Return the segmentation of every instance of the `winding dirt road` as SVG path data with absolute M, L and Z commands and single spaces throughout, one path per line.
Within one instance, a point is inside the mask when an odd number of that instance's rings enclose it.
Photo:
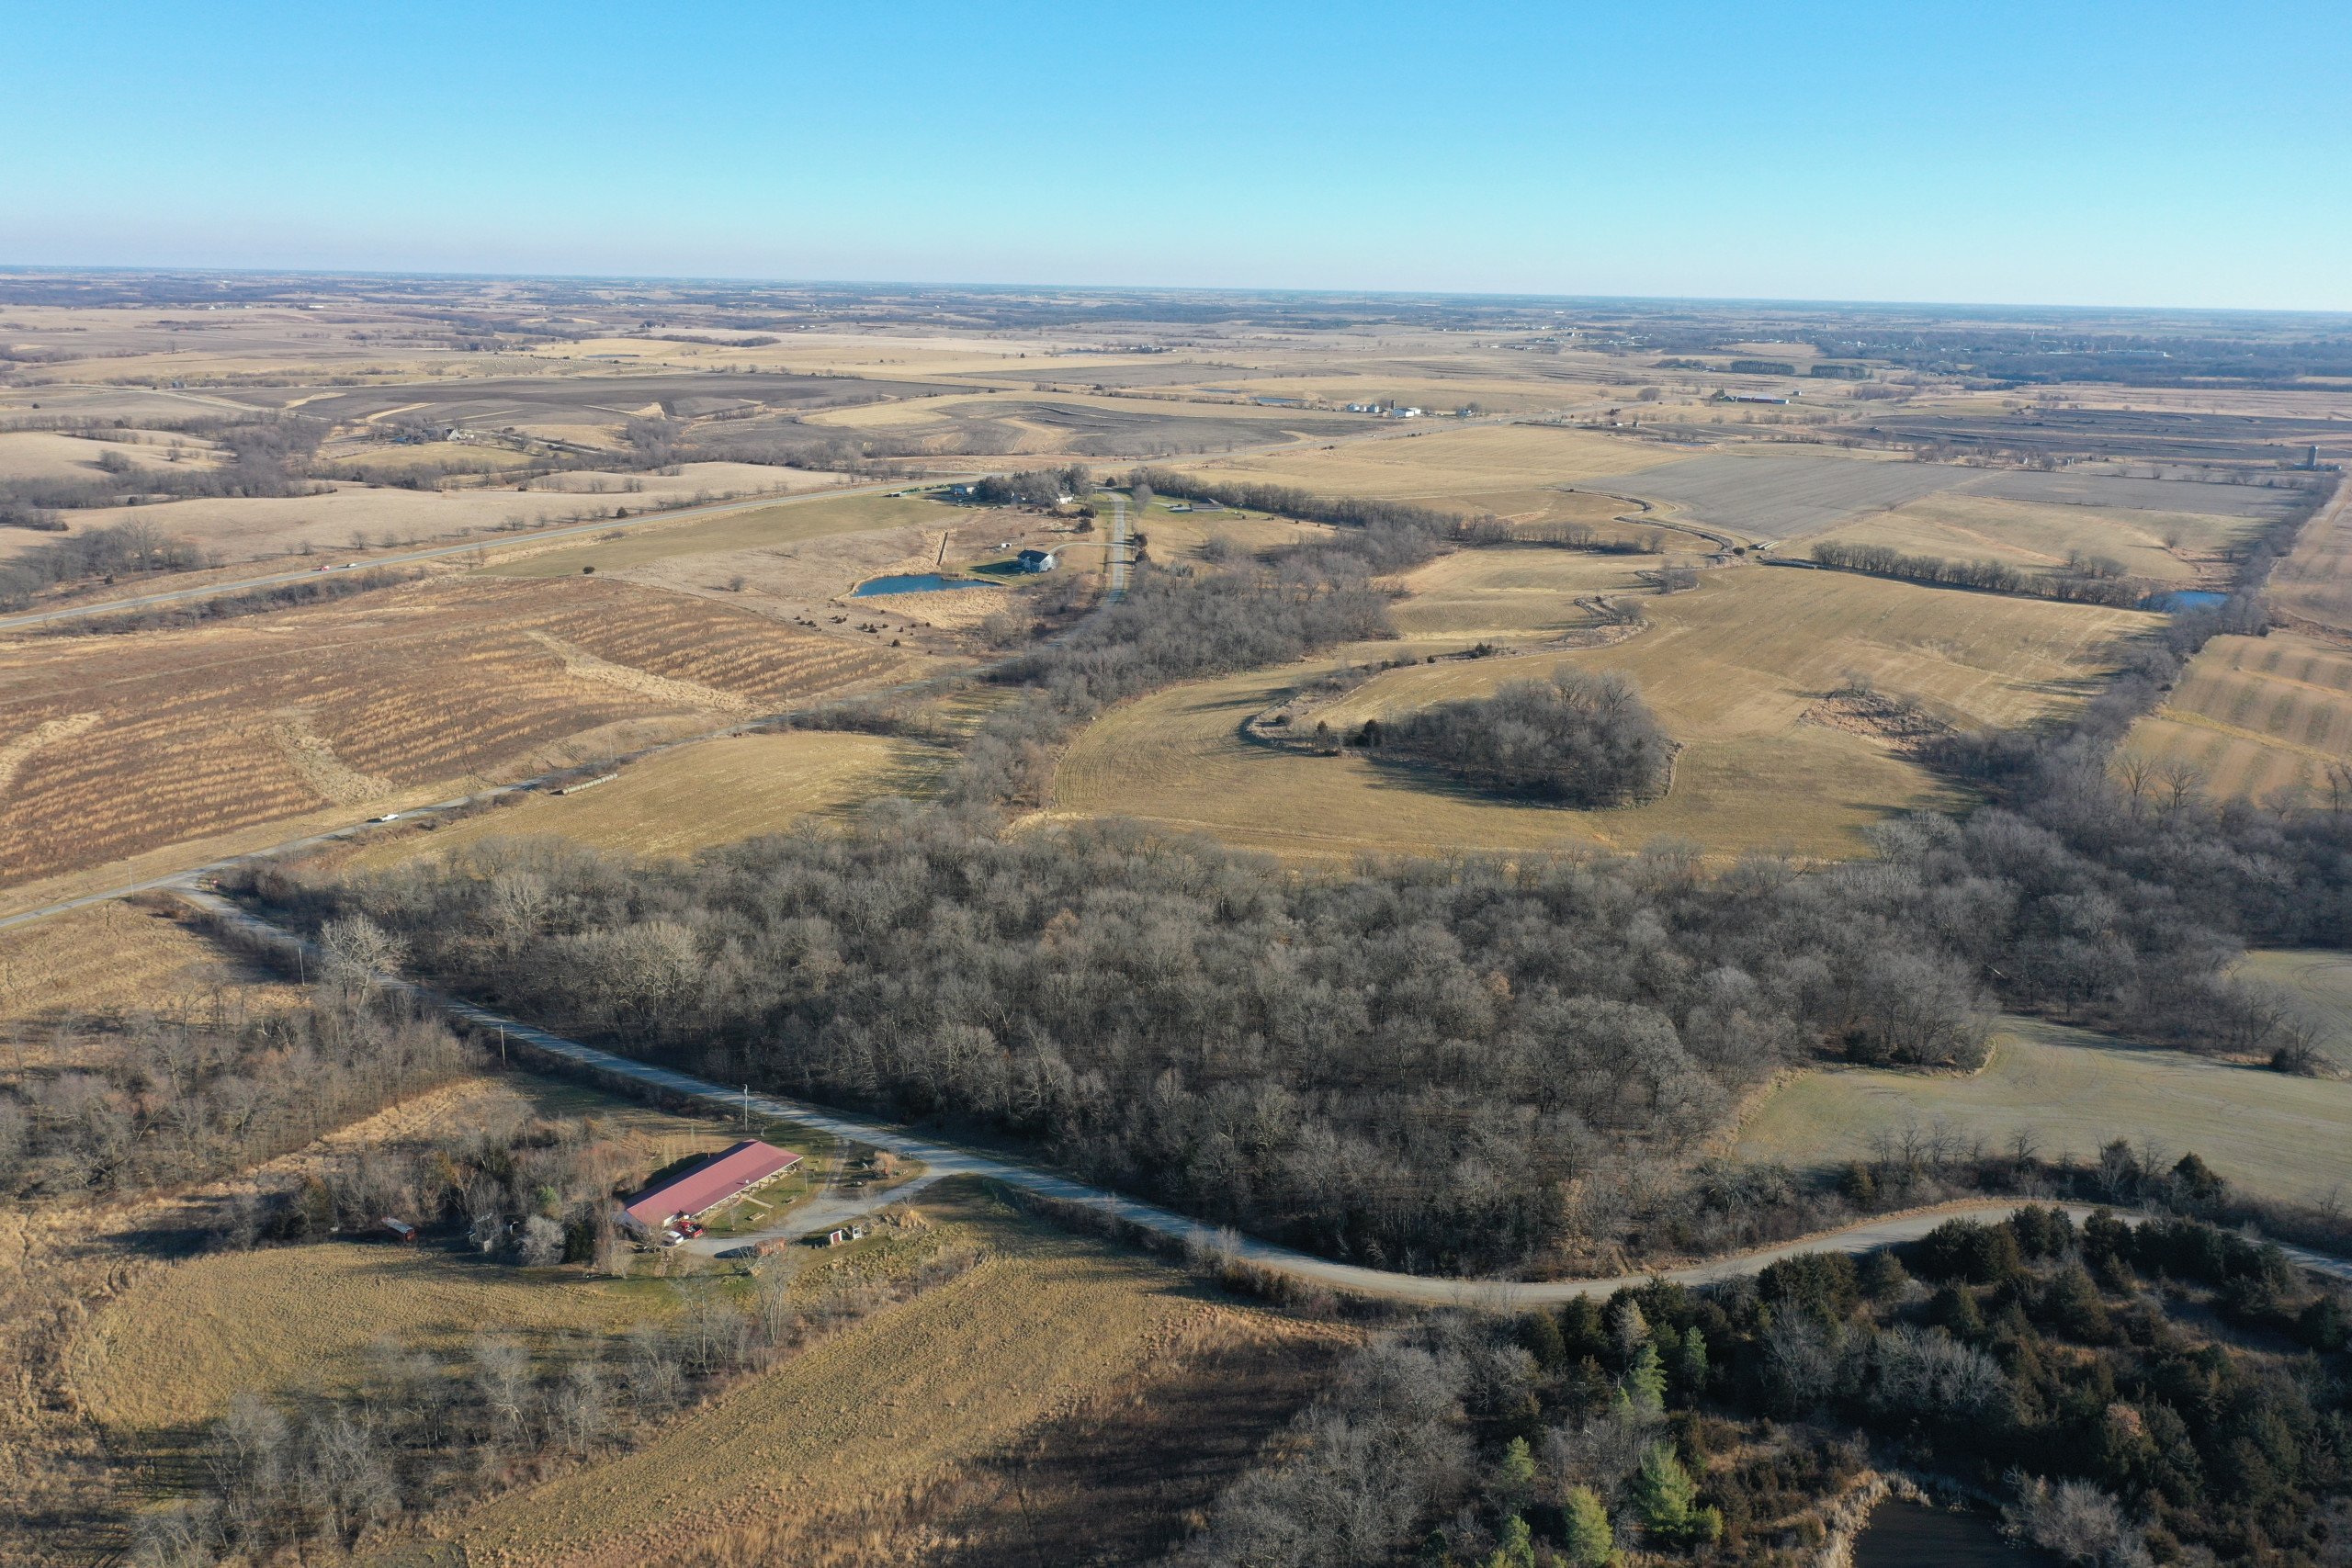
M 1656 1276 L 1646 1273 L 1595 1279 L 1534 1281 L 1420 1277 L 1332 1261 L 1227 1230 L 1037 1167 L 929 1138 L 899 1126 L 778 1096 L 753 1094 L 581 1043 L 406 980 L 385 976 L 383 983 L 461 1022 L 571 1067 L 716 1107 L 793 1122 L 922 1162 L 927 1168 L 911 1180 L 874 1194 L 862 1208 L 828 1213 L 829 1224 L 838 1224 L 871 1208 L 899 1201 L 945 1177 L 974 1176 L 1096 1213 L 1148 1232 L 1226 1255 L 1259 1268 L 1353 1294 L 1416 1303 L 1498 1310 L 1556 1303 L 1577 1297 L 1602 1297 Z M 1811 1251 L 1860 1253 L 1921 1237 L 1952 1216 L 1999 1219 L 2026 1205 L 2021 1200 L 1984 1200 L 1899 1213 L 1657 1274 L 1687 1285 L 1712 1283 L 1756 1273 L 1779 1258 Z M 218 926 L 266 949 L 318 958 L 309 942 L 213 894 L 183 892 L 178 896 Z M 2315 1272 L 2352 1284 L 2352 1263 L 2295 1247 L 2281 1247 L 2293 1261 Z M 705 1238 L 696 1250 L 712 1253 L 749 1245 L 751 1237 Z M 782 1230 L 797 1235 L 817 1227 L 805 1214 Z M 2094 1212 L 2089 1204 L 2058 1204 L 2079 1219 Z

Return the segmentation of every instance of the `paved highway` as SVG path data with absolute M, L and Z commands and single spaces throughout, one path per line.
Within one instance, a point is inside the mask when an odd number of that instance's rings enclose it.
M 913 1180 L 873 1196 L 869 1207 L 896 1202 L 946 1177 L 969 1175 L 1088 1209 L 1157 1235 L 1228 1253 L 1249 1264 L 1351 1293 L 1423 1304 L 1501 1309 L 1555 1303 L 1581 1296 L 1601 1297 L 1654 1277 L 1645 1273 L 1585 1280 L 1529 1281 L 1417 1276 L 1335 1262 L 1256 1238 L 1221 1232 L 1186 1216 L 1039 1168 L 930 1138 L 899 1126 L 782 1097 L 754 1094 L 588 1046 L 414 983 L 387 976 L 385 984 L 487 1034 L 590 1073 L 714 1106 L 793 1122 L 922 1162 L 928 1168 Z M 2025 1205 L 2019 1201 L 1988 1199 L 1890 1215 L 1736 1256 L 1662 1272 L 1665 1279 L 1694 1285 L 1756 1273 L 1778 1258 L 1810 1251 L 1862 1252 L 1920 1237 L 1956 1214 L 1996 1220 Z M 219 923 L 266 947 L 318 960 L 311 945 L 215 895 L 185 892 L 181 897 Z M 2329 1277 L 2352 1283 L 2352 1262 L 2286 1247 L 2296 1263 Z M 748 1238 L 706 1238 L 699 1250 L 711 1254 L 749 1244 Z M 865 1211 L 835 1203 L 822 1215 L 834 1224 Z M 814 1225 L 804 1216 L 782 1234 L 804 1234 Z M 2087 1204 L 2060 1204 L 2079 1219 L 2093 1212 Z

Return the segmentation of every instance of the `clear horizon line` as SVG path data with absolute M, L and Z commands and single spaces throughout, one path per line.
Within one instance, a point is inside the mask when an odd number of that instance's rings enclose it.
M 775 275 L 653 272 L 578 272 L 451 268 L 280 266 L 255 265 L 0 262 L 0 276 L 34 274 L 116 274 L 153 276 L 172 275 L 569 283 L 724 285 L 826 289 L 899 289 L 982 292 L 1057 291 L 1128 296 L 1152 294 L 1375 299 L 1533 301 L 1576 304 L 1705 305 L 1806 309 L 1934 310 L 1974 312 L 2006 310 L 2078 314 L 2137 312 L 2171 315 L 2308 317 L 2338 320 L 2352 327 L 2352 309 L 2271 306 L 2086 304 L 2007 300 L 1954 300 L 1748 295 L 1661 295 L 1323 286 L 1224 285 L 795 277 Z

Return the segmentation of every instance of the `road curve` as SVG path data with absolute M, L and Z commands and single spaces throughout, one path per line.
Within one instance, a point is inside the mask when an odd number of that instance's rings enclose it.
M 2028 1204 L 2024 1200 L 1966 1201 L 1888 1216 L 1683 1268 L 1594 1279 L 1532 1281 L 1411 1275 L 1340 1263 L 1227 1230 L 1044 1168 L 922 1136 L 906 1128 L 778 1096 L 747 1092 L 581 1043 L 409 981 L 386 976 L 384 985 L 503 1042 L 580 1068 L 733 1111 L 743 1109 L 922 1161 L 927 1168 L 918 1179 L 874 1196 L 872 1205 L 893 1203 L 947 1176 L 975 1176 L 1061 1202 L 1079 1205 L 1122 1224 L 1229 1257 L 1255 1267 L 1352 1294 L 1419 1304 L 1502 1310 L 1558 1303 L 1578 1297 L 1602 1297 L 1657 1277 L 1696 1286 L 1757 1273 L 1779 1258 L 1813 1251 L 1860 1253 L 1921 1237 L 1954 1215 L 1998 1220 Z M 266 948 L 317 956 L 312 944 L 213 894 L 183 891 L 178 896 L 217 924 Z M 2282 1246 L 2290 1258 L 2313 1271 L 2352 1284 L 2352 1262 Z M 699 1250 L 712 1252 L 746 1244 L 740 1237 L 710 1241 Z M 2058 1203 L 2079 1220 L 2094 1212 L 2091 1204 Z

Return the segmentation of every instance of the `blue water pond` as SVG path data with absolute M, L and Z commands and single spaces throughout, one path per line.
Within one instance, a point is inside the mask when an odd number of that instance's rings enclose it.
M 985 581 L 945 577 L 936 573 L 890 575 L 875 578 L 860 584 L 852 596 L 862 597 L 991 586 Z

